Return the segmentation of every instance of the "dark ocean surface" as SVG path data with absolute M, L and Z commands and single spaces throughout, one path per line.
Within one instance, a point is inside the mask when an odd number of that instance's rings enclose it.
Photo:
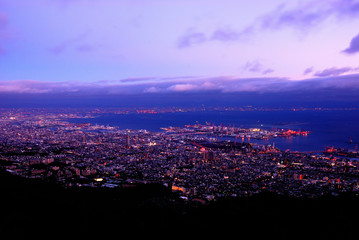
M 218 125 L 219 124 L 248 128 L 255 127 L 267 129 L 275 128 L 282 129 L 306 130 L 311 132 L 307 137 L 299 136 L 287 138 L 278 138 L 266 140 L 250 140 L 251 142 L 265 144 L 271 144 L 275 143 L 275 146 L 283 150 L 289 149 L 292 151 L 318 151 L 323 150 L 327 146 L 341 147 L 348 149 L 354 149 L 357 144 L 359 145 L 359 110 L 353 110 L 308 111 L 232 111 L 190 112 L 186 112 L 155 114 L 130 114 L 126 115 L 114 114 L 102 114 L 94 118 L 80 119 L 82 118 L 68 120 L 75 123 L 88 123 L 104 125 L 117 126 L 122 129 L 145 129 L 149 131 L 161 131 L 160 127 L 177 126 L 181 126 L 198 123 L 205 124 L 207 122 Z M 348 143 L 351 137 L 352 143 Z

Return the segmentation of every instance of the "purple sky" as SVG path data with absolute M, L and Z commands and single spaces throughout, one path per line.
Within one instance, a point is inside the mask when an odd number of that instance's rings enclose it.
M 240 1 L 234 0 L 81 0 L 0 0 L 0 93 L 28 93 L 75 92 L 86 91 L 104 94 L 174 92 L 186 92 L 214 90 L 224 92 L 256 91 L 273 92 L 301 87 L 324 87 L 359 87 L 359 23 L 359 0 L 303 0 L 299 1 L 265 0 Z

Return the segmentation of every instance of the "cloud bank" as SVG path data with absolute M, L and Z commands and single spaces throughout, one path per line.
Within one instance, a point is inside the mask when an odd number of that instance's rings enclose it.
M 295 91 L 309 91 L 331 88 L 341 91 L 346 88 L 355 89 L 359 89 L 359 74 L 339 75 L 354 70 L 350 68 L 329 68 L 314 74 L 320 78 L 309 78 L 304 80 L 296 81 L 283 78 L 271 78 L 267 77 L 259 78 L 241 78 L 229 76 L 207 77 L 179 77 L 157 78 L 146 77 L 142 78 L 113 80 L 109 81 L 105 80 L 94 82 L 65 81 L 63 82 L 49 82 L 29 80 L 0 81 L 0 93 L 12 93 L 21 94 L 25 93 L 36 94 L 75 94 L 98 95 L 135 94 L 155 93 L 159 94 L 164 93 L 190 93 L 199 92 L 203 93 L 210 92 L 215 92 L 224 94 L 229 93 L 254 92 L 259 93 L 275 93 Z

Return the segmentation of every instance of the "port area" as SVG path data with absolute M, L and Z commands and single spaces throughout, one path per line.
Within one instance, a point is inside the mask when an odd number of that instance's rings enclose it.
M 243 142 L 246 139 L 257 139 L 268 140 L 273 138 L 282 137 L 303 136 L 307 136 L 311 131 L 294 130 L 290 129 L 276 128 L 269 129 L 253 128 L 244 128 L 232 126 L 216 125 L 208 123 L 204 125 L 200 124 L 189 125 L 185 125 L 185 127 L 167 127 L 161 129 L 169 133 L 178 135 L 183 134 L 190 135 L 188 134 L 198 135 L 203 134 L 208 135 L 214 137 L 233 137 L 237 139 L 242 139 Z

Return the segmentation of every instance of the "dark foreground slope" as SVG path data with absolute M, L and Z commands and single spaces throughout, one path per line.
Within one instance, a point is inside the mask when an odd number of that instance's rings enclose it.
M 294 199 L 267 193 L 248 198 L 230 199 L 225 199 L 203 206 L 196 206 L 183 202 L 163 186 L 155 184 L 143 185 L 125 189 L 81 188 L 65 189 L 55 184 L 33 179 L 26 179 L 11 175 L 6 172 L 0 172 L 0 188 L 1 204 L 0 233 L 1 239 L 21 239 L 33 237 L 50 239 L 55 238 L 96 238 L 106 239 L 111 238 L 120 239 L 126 236 L 131 238 L 155 236 L 160 237 L 193 237 L 226 236 L 238 239 L 257 239 L 273 237 L 277 239 L 306 239 L 312 237 L 316 239 L 358 239 L 358 228 L 359 204 L 358 197 L 352 194 L 336 197 L 324 197 L 320 199 Z
M 52 237 L 61 235 L 65 237 L 77 235 L 82 237 L 99 235 L 104 236 L 110 236 L 114 234 L 131 234 L 135 236 L 155 230 L 160 232 L 173 223 L 167 221 L 177 219 L 182 210 L 183 204 L 179 201 L 175 201 L 170 191 L 163 186 L 155 184 L 138 186 L 125 189 L 87 188 L 76 188 L 66 189 L 54 184 L 35 179 L 27 179 L 11 175 L 6 172 L 0 172 L 0 181 L 1 207 L 0 234 L 13 237 L 45 236 Z

